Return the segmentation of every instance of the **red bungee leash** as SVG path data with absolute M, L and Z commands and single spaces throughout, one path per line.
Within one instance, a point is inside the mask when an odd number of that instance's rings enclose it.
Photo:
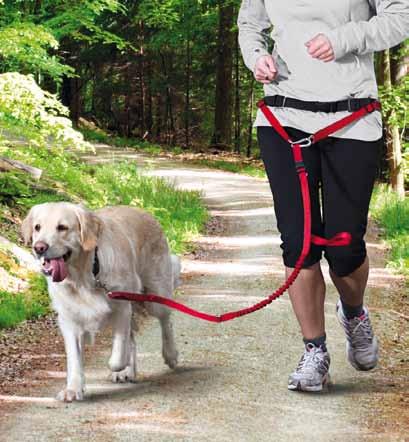
M 270 110 L 263 100 L 257 104 L 269 122 L 279 135 L 291 145 L 296 169 L 299 178 L 303 204 L 304 220 L 304 236 L 302 250 L 293 271 L 283 285 L 268 297 L 250 307 L 217 316 L 198 311 L 175 301 L 155 294 L 144 294 L 116 291 L 108 293 L 109 298 L 115 300 L 124 300 L 138 302 L 149 302 L 162 304 L 186 314 L 210 322 L 219 323 L 229 321 L 238 317 L 246 315 L 261 309 L 268 305 L 285 293 L 290 286 L 294 283 L 310 250 L 311 243 L 323 246 L 345 246 L 351 243 L 351 234 L 346 232 L 339 233 L 329 240 L 311 234 L 311 206 L 307 174 L 303 160 L 302 147 L 308 147 L 370 113 L 381 109 L 381 103 L 375 101 L 308 137 L 294 142 Z

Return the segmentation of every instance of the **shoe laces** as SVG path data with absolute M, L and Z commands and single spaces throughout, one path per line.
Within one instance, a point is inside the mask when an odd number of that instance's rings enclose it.
M 372 342 L 373 336 L 373 332 L 370 320 L 368 314 L 365 312 L 359 317 L 354 318 L 350 320 L 346 319 L 347 330 L 348 334 L 348 338 L 355 348 L 367 348 L 368 343 Z
M 316 370 L 320 365 L 324 363 L 324 357 L 325 355 L 323 350 L 319 347 L 317 347 L 311 343 L 307 343 L 304 353 L 301 358 L 298 365 L 296 370 L 297 372 L 309 370 Z

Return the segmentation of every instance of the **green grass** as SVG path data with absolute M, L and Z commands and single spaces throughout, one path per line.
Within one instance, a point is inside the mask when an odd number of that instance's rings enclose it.
M 29 287 L 25 292 L 19 293 L 9 293 L 5 291 L 0 291 L 0 329 L 10 328 L 27 319 L 34 319 L 46 315 L 50 310 L 45 278 L 40 275 L 31 275 L 29 281 Z
M 384 237 L 391 248 L 390 255 L 390 265 L 401 273 L 409 277 L 409 199 L 399 200 L 395 194 L 384 185 L 381 185 L 376 187 L 371 204 L 371 213 L 374 218 L 384 230 Z
M 202 165 L 207 167 L 246 175 L 259 178 L 266 178 L 266 174 L 264 168 L 254 165 L 246 163 L 239 161 L 234 161 L 201 159 L 193 159 L 188 161 L 194 164 Z
M 135 138 L 120 137 L 120 136 L 109 134 L 100 129 L 83 128 L 80 129 L 86 141 L 98 143 L 102 143 L 117 147 L 126 147 L 131 148 L 155 155 L 163 153 L 170 153 L 164 146 Z M 178 146 L 173 146 L 170 151 L 174 154 L 178 154 L 184 151 Z

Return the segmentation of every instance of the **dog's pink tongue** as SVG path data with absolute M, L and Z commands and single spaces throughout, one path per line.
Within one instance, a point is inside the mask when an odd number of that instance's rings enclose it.
M 51 273 L 53 281 L 54 282 L 60 282 L 64 280 L 67 276 L 68 274 L 65 263 L 64 259 L 61 257 L 62 258 L 52 259 L 50 261 Z

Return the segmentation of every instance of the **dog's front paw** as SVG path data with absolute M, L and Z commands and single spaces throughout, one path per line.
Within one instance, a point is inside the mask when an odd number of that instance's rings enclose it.
M 108 363 L 109 367 L 112 372 L 120 372 L 126 369 L 127 366 L 129 362 L 129 356 L 124 352 L 121 353 L 113 352 Z
M 124 370 L 116 372 L 112 372 L 112 382 L 117 383 L 136 382 L 137 374 L 135 369 L 131 366 L 127 366 Z
M 82 401 L 84 398 L 84 393 L 83 389 L 81 389 L 75 390 L 66 388 L 59 392 L 56 398 L 58 400 L 63 402 L 67 402 L 69 403 L 75 401 Z

